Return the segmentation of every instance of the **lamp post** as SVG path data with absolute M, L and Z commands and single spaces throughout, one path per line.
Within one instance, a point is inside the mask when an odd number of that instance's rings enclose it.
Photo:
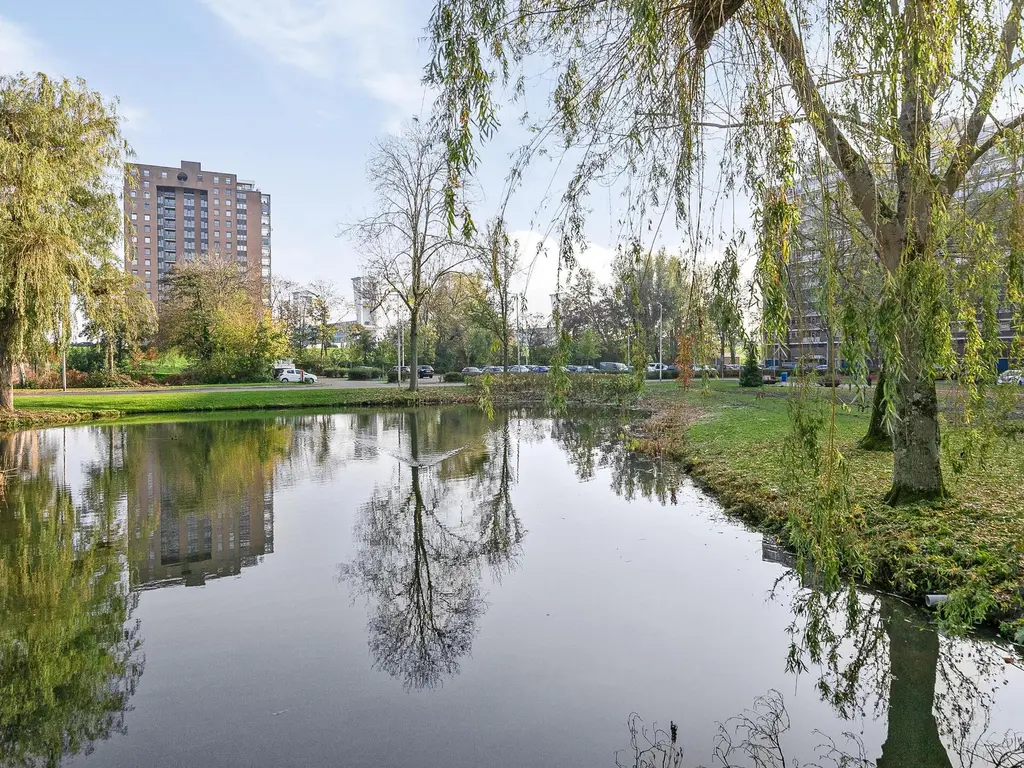
M 659 308 L 658 339 L 659 361 L 659 382 L 663 379 L 663 307 L 662 302 L 658 302 Z

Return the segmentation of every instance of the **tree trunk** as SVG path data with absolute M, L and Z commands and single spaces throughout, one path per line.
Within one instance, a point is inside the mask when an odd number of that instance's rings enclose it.
M 410 371 L 409 375 L 410 379 L 409 387 L 410 391 L 418 391 L 418 312 L 413 312 L 410 316 L 410 336 L 409 340 L 410 362 Z
M 889 699 L 887 736 L 882 748 L 882 754 L 877 763 L 878 768 L 943 768 L 951 765 L 947 752 L 940 739 L 938 726 L 933 712 L 937 670 L 940 648 L 937 634 L 922 623 L 912 610 L 889 598 L 882 598 L 882 614 L 889 640 L 891 682 Z
M 722 379 L 725 375 L 725 354 L 726 340 L 724 334 L 720 334 L 720 355 L 719 374 Z
M 113 374 L 114 370 L 114 345 L 112 340 L 108 337 L 106 341 L 106 347 L 107 367 L 108 373 Z
M 886 497 L 886 502 L 891 505 L 942 498 L 945 494 L 940 461 L 940 432 L 935 381 L 910 367 L 897 384 L 896 412 L 897 418 L 893 431 L 894 458 L 892 487 Z
M 14 410 L 13 375 L 16 363 L 15 334 L 14 319 L 9 312 L 0 311 L 0 412 Z
M 868 430 L 858 443 L 858 447 L 864 450 L 875 451 L 893 451 L 893 440 L 884 423 L 884 397 L 883 388 L 885 380 L 885 372 L 880 370 L 873 398 Z

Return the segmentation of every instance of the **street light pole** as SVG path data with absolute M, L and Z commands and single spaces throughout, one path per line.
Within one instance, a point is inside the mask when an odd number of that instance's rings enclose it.
M 659 346 L 659 381 L 663 380 L 663 304 L 659 301 L 659 322 L 658 326 L 659 340 L 658 338 Z

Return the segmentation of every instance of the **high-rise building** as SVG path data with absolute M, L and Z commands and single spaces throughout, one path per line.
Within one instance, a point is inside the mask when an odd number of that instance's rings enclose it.
M 377 287 L 376 282 L 373 278 L 365 277 L 356 277 L 352 279 L 354 302 L 356 317 L 356 323 L 368 328 L 376 328 L 377 324 L 376 312 L 377 306 Z
M 271 272 L 271 252 L 270 195 L 261 192 L 253 182 L 240 179 L 233 173 L 205 171 L 198 162 L 182 161 L 179 168 L 131 163 L 125 178 L 124 199 L 125 213 L 133 226 L 126 236 L 126 269 L 139 278 L 153 302 L 159 307 L 162 280 L 178 261 L 194 259 L 198 255 L 215 254 L 237 261 L 240 267 L 259 270 L 264 283 L 269 283 Z

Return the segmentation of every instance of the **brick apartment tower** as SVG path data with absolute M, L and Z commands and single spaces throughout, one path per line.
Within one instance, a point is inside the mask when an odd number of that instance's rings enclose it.
M 139 278 L 151 300 L 159 309 L 162 280 L 178 261 L 194 259 L 198 255 L 216 253 L 236 260 L 241 267 L 254 268 L 258 262 L 264 286 L 269 283 L 271 273 L 270 216 L 270 195 L 262 193 L 253 182 L 238 179 L 235 174 L 205 171 L 198 162 L 182 161 L 180 168 L 129 163 L 124 190 L 125 211 L 135 230 L 127 234 L 126 269 Z

